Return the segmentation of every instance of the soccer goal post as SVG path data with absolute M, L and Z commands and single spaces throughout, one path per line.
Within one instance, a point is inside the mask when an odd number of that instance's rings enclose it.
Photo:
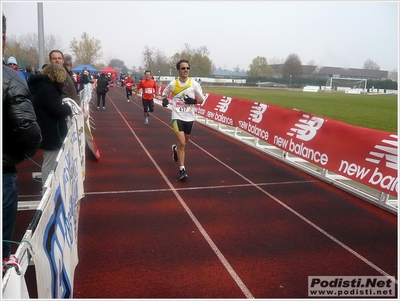
M 332 90 L 337 91 L 341 91 L 346 93 L 357 94 L 366 93 L 367 91 L 367 79 L 342 78 L 340 78 L 332 77 L 327 80 L 325 92 L 331 92 Z

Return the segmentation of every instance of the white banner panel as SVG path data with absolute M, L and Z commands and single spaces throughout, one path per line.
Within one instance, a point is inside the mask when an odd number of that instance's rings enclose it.
M 51 173 L 46 192 L 42 200 L 46 204 L 43 210 L 43 213 L 31 240 L 34 252 L 32 256 L 36 269 L 36 274 L 38 289 L 38 298 L 72 298 L 73 294 L 73 281 L 75 268 L 78 262 L 77 244 L 79 208 L 79 200 L 84 196 L 83 185 L 83 168 L 81 164 L 82 160 L 81 147 L 78 142 L 86 139 L 78 139 L 83 133 L 83 117 L 80 123 L 75 126 L 71 127 L 64 142 L 64 148 L 59 154 L 57 166 L 54 173 Z

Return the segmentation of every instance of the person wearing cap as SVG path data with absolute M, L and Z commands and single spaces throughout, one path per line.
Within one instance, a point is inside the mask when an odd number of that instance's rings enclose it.
M 9 67 L 17 72 L 26 80 L 27 80 L 26 76 L 25 76 L 24 72 L 21 71 L 18 67 L 17 61 L 15 57 L 11 56 L 10 56 L 7 62 L 8 67 Z

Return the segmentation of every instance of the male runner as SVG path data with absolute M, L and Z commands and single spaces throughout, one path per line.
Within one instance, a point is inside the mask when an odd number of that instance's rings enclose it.
M 195 117 L 194 105 L 203 103 L 204 99 L 201 86 L 196 81 L 189 77 L 190 69 L 189 61 L 181 59 L 176 65 L 179 77 L 169 83 L 162 93 L 164 107 L 168 107 L 168 97 L 172 92 L 172 125 L 178 141 L 177 144 L 172 144 L 173 158 L 175 162 L 179 162 L 180 168 L 180 180 L 184 180 L 188 177 L 185 166 L 185 147 L 189 140 L 194 123 Z

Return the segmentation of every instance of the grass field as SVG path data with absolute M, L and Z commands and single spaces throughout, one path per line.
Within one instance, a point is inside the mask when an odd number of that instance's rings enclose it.
M 291 109 L 297 109 L 315 115 L 341 121 L 352 125 L 392 132 L 397 133 L 398 129 L 397 123 L 398 119 L 398 95 L 383 95 L 347 94 L 340 92 L 329 93 L 319 92 L 317 93 L 303 92 L 299 90 L 265 89 L 252 88 L 224 87 L 203 86 L 203 92 L 239 98 L 261 102 Z

